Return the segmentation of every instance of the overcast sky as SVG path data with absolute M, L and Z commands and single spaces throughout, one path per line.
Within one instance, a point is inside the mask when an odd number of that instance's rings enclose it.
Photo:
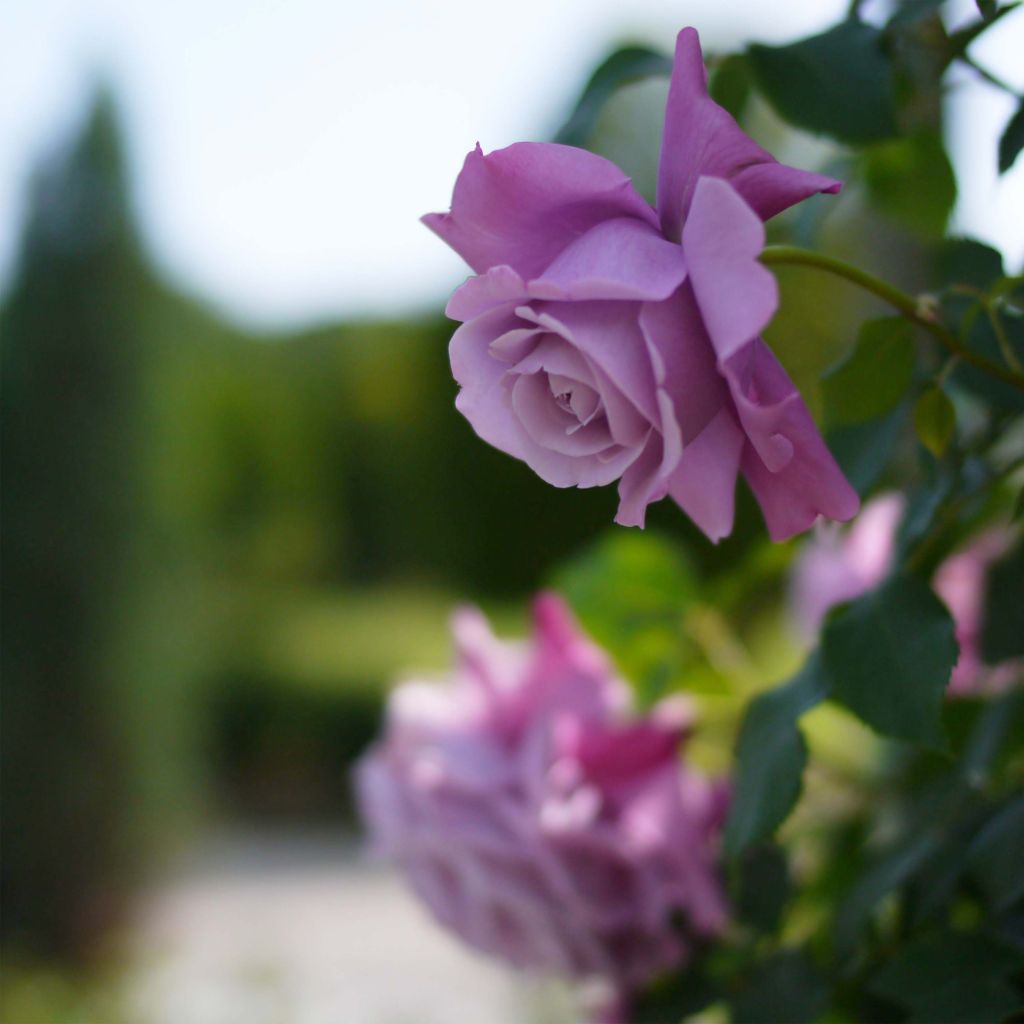
M 733 46 L 749 40 L 785 42 L 834 23 L 847 0 L 791 0 L 777 4 L 738 0 L 517 0 L 515 4 L 460 0 L 0 0 L 0 291 L 9 275 L 21 218 L 25 180 L 37 156 L 77 119 L 99 73 L 111 80 L 123 105 L 141 226 L 154 258 L 171 280 L 248 323 L 289 324 L 354 313 L 392 314 L 436 304 L 465 269 L 416 219 L 427 210 L 445 208 L 464 154 L 478 139 L 487 150 L 551 132 L 585 75 L 613 39 L 630 36 L 667 48 L 684 21 L 698 26 L 708 48 Z M 973 81 L 957 88 L 952 126 L 964 199 L 956 215 L 960 227 L 998 243 L 1017 265 L 1024 257 L 1024 166 L 999 182 L 995 173 L 994 139 L 1012 111 L 1012 100 Z M 976 55 L 1024 92 L 1024 9 L 982 41 Z M 972 0 L 956 0 L 961 12 L 973 10 Z

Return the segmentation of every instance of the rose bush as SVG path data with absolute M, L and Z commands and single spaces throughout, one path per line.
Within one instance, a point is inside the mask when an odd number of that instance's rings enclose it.
M 800 631 L 810 638 L 816 635 L 828 610 L 838 604 L 858 597 L 880 583 L 892 568 L 896 552 L 897 531 L 906 504 L 901 494 L 887 493 L 870 500 L 852 525 L 844 531 L 826 527 L 804 546 L 794 566 L 791 581 L 791 611 Z M 996 529 L 979 535 L 939 564 L 932 581 L 936 594 L 943 600 L 954 620 L 959 653 L 947 692 L 956 696 L 1001 688 L 1015 677 L 1020 667 L 1012 662 L 988 667 L 981 658 L 980 641 L 983 622 L 986 575 L 990 565 L 1008 551 L 1013 538 L 1007 531 Z
M 436 918 L 472 946 L 520 967 L 582 979 L 601 978 L 618 994 L 627 993 L 661 971 L 686 961 L 693 942 L 721 931 L 727 914 L 716 868 L 718 836 L 726 802 L 726 789 L 685 768 L 678 757 L 691 723 L 686 703 L 671 698 L 643 717 L 628 717 L 628 689 L 613 673 L 605 656 L 580 633 L 565 605 L 555 595 L 541 595 L 534 604 L 535 633 L 527 647 L 497 641 L 479 612 L 464 609 L 454 620 L 458 665 L 451 687 L 406 683 L 391 698 L 384 737 L 363 760 L 356 775 L 361 807 L 379 849 L 396 860 Z
M 424 222 L 462 256 L 476 273 L 450 299 L 446 313 L 462 323 L 450 343 L 452 371 L 461 388 L 456 405 L 484 440 L 521 459 L 554 486 L 600 486 L 619 480 L 618 524 L 643 526 L 647 506 L 669 494 L 713 541 L 731 533 L 736 477 L 742 472 L 760 504 L 772 539 L 781 540 L 805 530 L 819 516 L 846 521 L 858 509 L 858 498 L 833 460 L 798 392 L 759 334 L 774 314 L 778 300 L 775 278 L 757 259 L 765 241 L 763 221 L 817 192 L 838 192 L 840 182 L 780 164 L 744 134 L 732 117 L 710 99 L 697 33 L 689 28 L 679 33 L 664 125 L 655 211 L 614 164 L 585 150 L 555 144 L 519 143 L 486 155 L 478 147 L 468 155 L 455 186 L 450 213 L 426 215 Z

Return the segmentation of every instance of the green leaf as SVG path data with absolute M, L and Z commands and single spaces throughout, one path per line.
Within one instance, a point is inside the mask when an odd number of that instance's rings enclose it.
M 741 117 L 752 90 L 752 80 L 750 67 L 746 56 L 742 54 L 732 54 L 720 61 L 712 70 L 709 82 L 709 92 L 713 100 L 725 109 L 737 120 Z
M 955 409 L 950 399 L 941 388 L 934 386 L 924 391 L 915 404 L 913 418 L 915 430 L 920 441 L 934 456 L 939 457 L 945 452 L 953 435 L 956 421 Z
M 1024 657 L 1024 630 L 1022 626 L 1024 603 L 1024 543 L 1018 543 L 1011 552 L 990 569 L 987 577 L 981 643 L 982 656 L 987 663 L 995 664 L 1008 659 Z
M 961 28 L 949 34 L 947 41 L 947 62 L 957 57 L 963 56 L 969 47 L 978 37 L 1020 6 L 1019 2 L 1001 4 L 990 17 L 986 16 L 976 21 L 968 23 Z
M 950 283 L 967 285 L 987 291 L 995 282 L 1002 278 L 1004 273 L 1002 257 L 998 250 L 976 240 L 967 238 L 957 238 L 943 241 L 936 247 L 932 260 L 932 275 L 936 287 L 940 288 Z
M 1006 172 L 1012 166 L 1024 145 L 1024 98 L 1008 123 L 999 141 L 998 156 L 998 167 L 1001 174 Z
M 769 837 L 787 816 L 799 797 L 807 754 L 806 743 L 797 725 L 800 716 L 825 698 L 828 690 L 828 683 L 816 654 L 812 654 L 798 674 L 785 685 L 759 695 L 750 702 L 739 733 L 735 758 L 736 763 L 733 797 L 725 830 L 725 848 L 729 855 L 736 856 L 754 842 Z
M 960 325 L 960 335 L 970 349 L 992 361 L 1005 365 L 1003 353 L 989 317 L 980 311 L 968 320 L 971 309 L 977 305 L 973 299 L 950 296 L 942 304 L 949 323 Z M 1024 395 L 1010 384 L 994 378 L 987 373 L 962 361 L 956 367 L 950 379 L 957 385 L 966 389 L 1000 410 L 1016 413 L 1024 412 Z M 1019 360 L 1024 359 L 1024 316 L 1004 306 L 999 309 L 1000 322 L 1008 343 Z
M 822 973 L 802 951 L 789 949 L 777 952 L 758 963 L 751 972 L 739 980 L 739 990 L 729 998 L 732 1024 L 812 1024 L 828 1006 L 828 987 Z
M 755 79 L 761 91 L 781 116 L 796 126 L 849 143 L 861 144 L 892 137 L 897 133 L 892 70 L 883 46 L 883 31 L 852 17 L 822 34 L 780 48 L 753 44 L 748 51 Z
M 879 903 L 891 892 L 910 878 L 938 849 L 938 839 L 933 832 L 923 831 L 912 834 L 895 848 L 882 855 L 858 881 L 842 901 L 835 918 L 835 939 L 837 950 L 842 956 L 848 956 L 856 949 L 860 937 Z
M 827 621 L 822 638 L 822 656 L 834 697 L 881 734 L 937 746 L 942 746 L 941 704 L 958 652 L 952 617 L 925 580 L 915 575 L 901 574 L 890 578 L 880 587 L 842 608 Z
M 906 422 L 908 410 L 906 404 L 901 404 L 888 415 L 859 424 L 830 428 L 826 435 L 826 441 L 830 450 L 853 487 L 863 498 L 868 494 L 881 475 L 893 454 L 901 432 Z
M 861 423 L 887 413 L 899 403 L 912 382 L 915 362 L 910 322 L 901 317 L 888 317 L 865 322 L 862 326 L 853 349 L 837 364 L 826 371 L 821 382 L 826 422 L 830 427 Z
M 889 25 L 896 25 L 915 21 L 933 14 L 941 7 L 945 0 L 900 0 L 894 12 L 889 21 Z
M 626 46 L 615 51 L 597 68 L 586 84 L 573 112 L 556 135 L 555 141 L 566 145 L 583 146 L 591 135 L 604 104 L 615 91 L 625 85 L 648 77 L 671 74 L 672 60 L 663 54 L 643 46 Z
M 685 971 L 674 971 L 647 987 L 632 1003 L 629 1016 L 630 1024 L 666 1024 L 689 1019 L 720 999 L 722 994 L 715 982 L 706 975 L 699 964 L 689 964 Z
M 898 951 L 869 982 L 869 990 L 909 1009 L 909 1024 L 998 1024 L 1023 1006 L 1021 1000 L 1007 979 L 1021 966 L 1018 954 L 983 934 L 945 931 L 918 939 Z
M 868 196 L 873 206 L 887 217 L 926 237 L 941 237 L 956 199 L 957 187 L 953 169 L 940 136 L 936 131 L 928 130 L 911 136 L 875 144 L 864 152 L 864 180 Z
M 791 895 L 791 882 L 786 854 L 782 848 L 772 843 L 760 843 L 746 850 L 739 862 L 735 880 L 735 890 L 732 901 L 737 919 L 759 931 L 770 933 L 777 930 L 782 918 L 783 911 Z
M 972 843 L 968 858 L 971 875 L 996 913 L 1003 911 L 1024 896 L 1024 872 L 1021 868 L 1021 860 L 1024 853 L 1024 796 L 1011 801 L 989 821 Z
M 552 584 L 565 595 L 589 633 L 611 653 L 623 675 L 638 687 L 642 704 L 657 698 L 669 687 L 691 649 L 682 629 L 684 611 L 697 593 L 697 580 L 682 550 L 671 541 L 654 533 L 614 531 L 558 570 Z

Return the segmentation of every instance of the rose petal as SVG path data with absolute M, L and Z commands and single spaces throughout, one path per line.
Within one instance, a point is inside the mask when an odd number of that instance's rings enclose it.
M 690 286 L 686 284 L 667 301 L 644 304 L 639 322 L 646 341 L 657 383 L 672 399 L 684 444 L 688 444 L 707 426 L 729 399 L 728 389 L 717 368 L 713 349 Z
M 615 518 L 616 523 L 626 526 L 644 526 L 647 506 L 662 499 L 668 492 L 668 482 L 683 454 L 682 439 L 671 400 L 665 392 L 659 389 L 656 395 L 661 413 L 659 431 L 653 432 L 642 454 L 623 475 L 618 488 L 620 502 Z
M 774 276 L 757 260 L 766 240 L 762 222 L 731 186 L 722 179 L 703 177 L 697 183 L 690 212 L 683 230 L 683 243 L 694 293 L 709 335 L 720 362 L 757 335 L 770 320 L 778 304 L 778 289 Z
M 657 204 L 664 233 L 671 239 L 679 239 L 698 179 L 704 175 L 727 179 L 761 219 L 765 220 L 817 192 L 838 193 L 842 183 L 830 178 L 783 165 L 747 136 L 728 112 L 717 105 L 707 94 L 707 78 L 697 32 L 690 27 L 679 32 L 665 117 L 657 190 Z
M 513 314 L 499 307 L 459 327 L 448 346 L 453 374 L 461 387 L 455 404 L 481 438 L 496 448 L 524 461 L 545 481 L 557 487 L 584 487 L 601 486 L 613 482 L 640 453 L 639 447 L 580 457 L 562 454 L 538 444 L 524 428 L 513 408 L 511 390 L 506 381 L 509 365 L 493 357 L 489 350 L 492 340 L 509 330 L 513 330 L 518 322 Z
M 445 313 L 451 320 L 466 321 L 478 316 L 496 306 L 525 297 L 526 289 L 523 279 L 510 267 L 505 264 L 491 268 L 485 273 L 470 278 L 453 293 L 446 307 Z
M 516 311 L 522 318 L 532 317 L 540 324 L 566 338 L 606 375 L 621 392 L 650 423 L 657 423 L 660 415 L 655 394 L 656 388 L 644 337 L 638 323 L 640 308 L 636 303 L 587 301 L 583 303 L 537 303 L 532 307 L 520 307 Z
M 478 274 L 505 263 L 527 279 L 540 276 L 569 244 L 595 226 L 612 218 L 633 217 L 657 227 L 657 215 L 635 190 L 627 176 L 610 161 L 582 149 L 550 143 L 518 143 L 484 156 L 479 145 L 468 155 L 454 187 L 451 212 L 427 214 L 422 221 L 458 252 Z
M 733 526 L 735 485 L 745 438 L 729 408 L 722 408 L 700 434 L 684 447 L 682 456 L 669 482 L 669 494 L 713 543 L 730 534 Z
M 617 218 L 598 224 L 563 250 L 541 276 L 529 282 L 528 288 L 531 296 L 542 299 L 615 299 L 658 300 L 668 298 L 686 276 L 682 247 L 666 240 L 656 228 L 633 218 Z
M 512 404 L 520 423 L 531 438 L 543 448 L 573 457 L 588 456 L 613 448 L 614 444 L 603 420 L 580 428 L 574 417 L 559 408 L 552 397 L 547 382 L 541 374 L 518 376 L 512 387 Z
M 779 542 L 809 528 L 819 515 L 842 522 L 853 517 L 859 509 L 859 498 L 839 468 L 820 435 L 808 409 L 775 356 L 760 338 L 753 341 L 722 366 L 734 397 L 741 422 L 750 442 L 743 454 L 741 468 L 762 509 L 771 538 Z

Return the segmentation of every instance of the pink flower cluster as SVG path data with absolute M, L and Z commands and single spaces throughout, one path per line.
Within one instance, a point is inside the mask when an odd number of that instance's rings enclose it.
M 804 547 L 793 569 L 790 604 L 798 627 L 808 636 L 815 634 L 829 609 L 842 602 L 852 600 L 879 584 L 890 570 L 895 552 L 896 535 L 905 505 L 902 495 L 891 493 L 878 496 L 868 503 L 849 529 L 841 532 L 833 528 L 823 529 Z M 1008 663 L 992 667 L 984 665 L 980 653 L 980 639 L 984 616 L 984 591 L 988 567 L 1008 550 L 1010 538 L 1004 531 L 985 532 L 945 560 L 938 568 L 933 579 L 934 589 L 953 615 L 960 652 L 947 692 L 955 696 L 1002 688 L 1020 672 L 1020 665 Z
M 480 612 L 463 609 L 453 623 L 459 663 L 450 686 L 411 682 L 397 689 L 390 700 L 384 737 L 362 761 L 356 774 L 361 807 L 377 847 L 396 861 L 437 920 L 475 948 L 522 968 L 580 979 L 601 979 L 620 995 L 687 959 L 692 942 L 721 931 L 727 912 L 715 865 L 718 837 L 727 799 L 725 788 L 685 768 L 679 756 L 691 722 L 685 704 L 670 699 L 642 717 L 628 715 L 628 691 L 599 650 L 580 633 L 564 603 L 554 595 L 540 595 L 534 604 L 534 636 L 526 646 L 497 641 Z
M 521 143 L 485 155 L 479 147 L 469 154 L 455 185 L 450 213 L 427 215 L 424 222 L 465 259 L 475 273 L 451 298 L 446 313 L 462 323 L 449 345 L 453 373 L 461 388 L 456 405 L 484 440 L 527 463 L 541 478 L 558 487 L 593 487 L 619 481 L 618 524 L 644 526 L 646 506 L 669 495 L 713 541 L 732 530 L 736 478 L 742 472 L 761 506 L 772 539 L 781 540 L 807 529 L 820 515 L 842 521 L 855 515 L 859 500 L 830 455 L 793 383 L 759 335 L 779 304 L 775 279 L 758 260 L 765 238 L 763 221 L 818 192 L 838 192 L 839 181 L 782 165 L 752 141 L 709 95 L 697 32 L 687 28 L 679 34 L 664 124 L 655 210 L 614 164 L 585 150 L 555 144 Z

